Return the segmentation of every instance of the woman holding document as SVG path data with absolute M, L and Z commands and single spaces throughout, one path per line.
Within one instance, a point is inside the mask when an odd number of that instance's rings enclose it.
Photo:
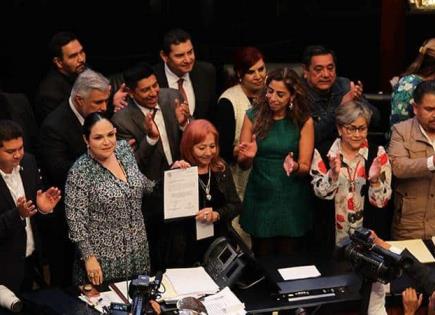
M 202 261 L 204 253 L 215 238 L 227 234 L 231 220 L 241 212 L 241 202 L 237 194 L 229 166 L 219 157 L 219 136 L 215 127 L 207 120 L 200 119 L 192 121 L 186 128 L 181 139 L 180 149 L 183 160 L 175 162 L 173 167 L 186 168 L 192 166 L 198 166 L 199 198 L 199 210 L 196 216 L 182 221 L 177 225 L 177 229 L 171 231 L 172 235 L 168 260 L 171 266 L 190 266 Z M 213 236 L 197 240 L 197 229 L 209 228 L 213 225 Z
M 149 255 L 147 238 L 141 209 L 142 197 L 144 193 L 150 193 L 153 189 L 154 183 L 148 179 L 139 171 L 136 161 L 128 144 L 124 141 L 116 142 L 116 131 L 111 122 L 100 113 L 93 113 L 86 117 L 83 127 L 83 135 L 89 151 L 81 156 L 70 169 L 65 188 L 65 208 L 70 238 L 76 244 L 79 254 L 75 262 L 73 278 L 74 283 L 79 284 L 90 282 L 96 286 L 104 282 L 112 282 L 117 279 L 125 279 L 149 272 Z

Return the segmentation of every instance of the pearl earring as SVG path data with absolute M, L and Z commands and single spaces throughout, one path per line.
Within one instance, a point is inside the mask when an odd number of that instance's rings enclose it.
M 290 101 L 288 107 L 290 111 L 293 109 L 293 102 Z

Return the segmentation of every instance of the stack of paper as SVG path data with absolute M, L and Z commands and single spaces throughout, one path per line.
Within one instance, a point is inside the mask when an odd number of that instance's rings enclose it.
M 165 292 L 162 298 L 169 303 L 174 302 L 183 297 L 189 296 L 198 297 L 218 292 L 219 288 L 212 278 L 206 272 L 203 267 L 197 267 L 195 268 L 168 269 L 163 277 L 163 283 L 165 287 Z
M 79 299 L 86 303 L 98 311 L 98 312 L 103 313 L 104 311 L 104 307 L 105 307 L 109 308 L 111 303 L 123 303 L 123 301 L 118 297 L 116 293 L 111 291 L 106 291 L 108 292 L 100 292 L 99 296 L 91 297 L 86 297 L 85 295 L 81 294 L 79 297 Z
M 211 296 L 206 297 L 203 302 L 209 315 L 218 315 L 222 314 L 235 315 L 242 315 L 246 314 L 245 307 L 244 305 L 235 295 L 228 287 L 226 287 L 218 293 Z
M 320 277 L 321 275 L 316 266 L 312 265 L 307 265 L 309 266 L 303 266 L 284 268 L 278 269 L 278 271 L 285 281 L 286 280 L 290 280 L 303 279 L 316 277 Z
M 393 241 L 388 241 L 389 244 L 393 246 L 397 247 L 403 250 L 404 249 L 406 248 L 416 259 L 422 263 L 431 263 L 435 262 L 434 258 L 424 243 L 421 239 L 415 239 L 411 240 Z

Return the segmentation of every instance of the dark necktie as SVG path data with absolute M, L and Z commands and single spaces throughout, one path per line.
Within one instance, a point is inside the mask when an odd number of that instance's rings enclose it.
M 178 82 L 177 80 L 178 85 L 178 89 L 180 93 L 183 97 L 185 102 L 188 103 L 188 100 L 187 95 L 184 89 L 183 84 L 184 80 L 183 78 L 179 78 Z

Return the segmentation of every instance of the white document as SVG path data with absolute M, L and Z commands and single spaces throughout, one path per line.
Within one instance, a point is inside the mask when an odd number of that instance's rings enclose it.
M 130 281 L 123 281 L 115 283 L 109 285 L 109 289 L 117 295 L 121 301 L 123 301 L 122 303 L 126 303 L 122 300 L 128 300 L 131 304 L 132 300 L 128 294 L 128 289 Z M 116 287 L 116 291 L 115 289 Z
M 413 240 L 391 241 L 386 242 L 395 247 L 397 247 L 403 249 L 407 249 L 416 259 L 422 263 L 431 263 L 435 262 L 434 258 L 424 243 L 421 239 L 413 239 Z
M 198 172 L 197 167 L 192 167 L 185 169 L 177 169 L 165 171 L 164 176 L 164 219 L 172 219 L 193 216 L 197 214 L 199 210 L 198 195 Z
M 299 279 L 312 278 L 321 276 L 321 275 L 317 268 L 313 265 L 308 265 L 310 266 L 302 266 L 278 269 L 278 271 L 285 281 L 286 280 L 294 280 Z
M 196 222 L 196 239 L 199 240 L 210 237 L 214 236 L 214 223 L 208 224 L 197 221 Z
M 244 305 L 235 295 L 228 287 L 226 287 L 218 293 L 211 296 L 205 297 L 203 303 L 206 308 L 208 314 L 211 315 L 229 314 L 236 315 L 241 315 L 246 314 L 245 307 Z
M 177 295 L 198 294 L 213 294 L 219 291 L 219 288 L 212 278 L 209 276 L 203 267 L 196 267 L 194 268 L 189 268 L 167 269 L 165 274 L 170 282 Z

